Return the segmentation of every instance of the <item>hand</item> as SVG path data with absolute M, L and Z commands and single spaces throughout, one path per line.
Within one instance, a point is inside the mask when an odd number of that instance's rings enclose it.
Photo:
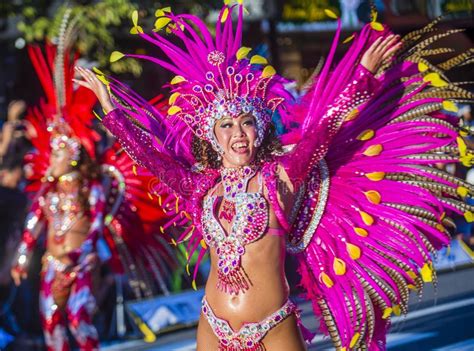
M 385 61 L 392 57 L 393 54 L 402 46 L 402 42 L 398 40 L 401 38 L 397 35 L 392 34 L 384 38 L 380 37 L 375 40 L 369 48 L 363 55 L 360 64 L 372 73 L 376 73 L 381 64 Z
M 13 267 L 10 272 L 15 285 L 18 286 L 21 284 L 21 280 L 27 278 L 27 273 L 18 269 L 15 267 Z
M 103 108 L 106 114 L 114 109 L 109 93 L 106 87 L 96 76 L 91 70 L 84 68 L 76 66 L 75 69 L 80 75 L 84 80 L 73 79 L 74 82 L 80 85 L 93 91 L 97 97 Z
M 26 110 L 26 105 L 25 101 L 21 100 L 14 100 L 9 104 L 8 109 L 8 120 L 11 121 L 16 121 L 18 120 L 20 115 Z

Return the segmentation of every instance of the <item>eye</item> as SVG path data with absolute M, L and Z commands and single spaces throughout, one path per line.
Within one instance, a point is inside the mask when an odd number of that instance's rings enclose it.
M 249 119 L 243 122 L 245 123 L 242 123 L 246 126 L 253 126 L 255 123 L 253 119 Z
M 224 122 L 226 123 L 221 124 L 221 128 L 228 128 L 232 127 L 232 123 L 228 122 Z

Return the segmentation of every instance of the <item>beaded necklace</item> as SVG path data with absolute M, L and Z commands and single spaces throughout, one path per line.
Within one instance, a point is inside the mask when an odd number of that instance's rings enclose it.
M 259 239 L 265 233 L 268 222 L 268 207 L 262 192 L 248 193 L 247 188 L 248 182 L 257 172 L 256 167 L 245 167 L 241 168 L 224 168 L 220 171 L 224 188 L 223 207 L 219 218 L 223 217 L 222 212 L 224 212 L 224 216 L 233 218 L 231 228 L 228 234 L 214 215 L 217 203 L 218 197 L 210 194 L 205 200 L 203 206 L 203 225 L 204 239 L 209 246 L 215 248 L 218 256 L 218 289 L 233 294 L 249 290 L 250 283 L 241 266 L 241 258 L 245 252 L 245 246 Z

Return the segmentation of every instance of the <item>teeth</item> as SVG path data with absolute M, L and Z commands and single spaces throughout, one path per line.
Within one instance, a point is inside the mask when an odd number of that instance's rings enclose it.
M 248 144 L 243 142 L 240 142 L 233 144 L 232 147 L 235 148 L 247 147 L 248 145 Z

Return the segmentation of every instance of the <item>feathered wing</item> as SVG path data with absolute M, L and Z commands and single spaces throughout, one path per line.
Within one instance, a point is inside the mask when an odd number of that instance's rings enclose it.
M 167 222 L 167 216 L 162 202 L 152 194 L 160 183 L 149 171 L 136 165 L 116 142 L 112 147 L 106 150 L 101 161 L 101 167 L 108 196 L 108 205 L 105 223 L 104 237 L 112 251 L 112 257 L 110 263 L 115 272 L 126 273 L 136 298 L 149 297 L 157 293 L 156 287 L 165 294 L 169 294 L 170 278 L 174 270 L 178 268 L 178 260 L 174 251 L 170 246 L 171 237 L 165 237 L 162 227 Z
M 472 207 L 464 203 L 463 198 L 474 193 L 472 186 L 440 169 L 437 165 L 458 162 L 471 166 L 473 157 L 458 134 L 456 119 L 449 111 L 455 111 L 455 102 L 472 101 L 473 95 L 445 77 L 446 71 L 472 57 L 472 53 L 464 53 L 436 66 L 429 63 L 425 56 L 450 51 L 444 48 L 431 50 L 429 46 L 437 40 L 457 31 L 439 32 L 433 23 L 404 37 L 404 43 L 396 58 L 382 67 L 377 74 L 379 85 L 373 94 L 335 110 L 332 101 L 347 88 L 353 78 L 356 63 L 365 47 L 386 30 L 374 21 L 363 29 L 344 58 L 333 71 L 329 71 L 330 60 L 324 67 L 296 116 L 302 126 L 301 134 L 303 139 L 316 131 L 325 134 L 319 145 L 303 140 L 299 144 L 312 145 L 308 167 L 302 170 L 306 177 L 294 214 L 291 234 L 288 240 L 288 250 L 298 256 L 301 281 L 307 296 L 313 303 L 314 312 L 323 319 L 322 330 L 330 335 L 337 350 L 362 349 L 377 350 L 383 348 L 391 314 L 406 313 L 409 290 L 421 291 L 423 283 L 436 280 L 431 258 L 439 248 L 449 243 L 450 237 L 447 228 L 453 225 L 448 215 L 454 212 L 465 216 L 468 221 L 472 221 Z M 365 93 L 355 89 L 352 98 L 356 100 Z
M 28 53 L 34 68 L 42 86 L 45 96 L 38 105 L 29 109 L 25 118 L 30 127 L 31 135 L 30 139 L 35 150 L 25 155 L 26 175 L 28 179 L 27 191 L 33 193 L 39 190 L 43 179 L 48 169 L 51 150 L 50 144 L 51 134 L 51 124 L 55 121 L 56 115 L 60 113 L 76 137 L 78 137 L 91 157 L 95 158 L 95 148 L 94 143 L 99 140 L 99 136 L 92 128 L 94 118 L 93 108 L 97 101 L 94 94 L 88 89 L 84 88 L 73 89 L 72 77 L 74 64 L 76 57 L 71 61 L 70 53 L 67 49 L 62 55 L 63 59 L 61 67 L 64 77 L 63 90 L 67 92 L 65 96 L 65 105 L 59 106 L 57 99 L 56 76 L 55 62 L 58 49 L 50 44 L 46 44 L 43 50 L 40 46 L 34 45 L 28 46 Z

